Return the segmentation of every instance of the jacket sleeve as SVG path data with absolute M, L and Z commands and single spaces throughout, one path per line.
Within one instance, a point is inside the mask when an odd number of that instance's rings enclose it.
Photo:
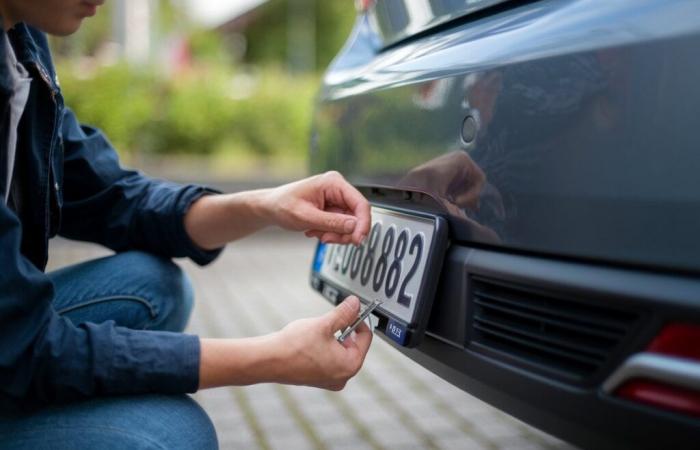
M 4 409 L 84 398 L 100 395 L 131 394 L 151 392 L 170 393 L 192 392 L 197 390 L 200 348 L 198 337 L 179 333 L 133 330 L 116 326 L 112 321 L 100 324 L 86 323 L 78 326 L 58 315 L 52 307 L 53 286 L 49 278 L 20 254 L 21 228 L 18 217 L 0 201 L 0 409 Z
M 217 257 L 221 250 L 205 251 L 199 248 L 191 241 L 184 227 L 184 217 L 191 204 L 201 196 L 217 192 L 210 189 L 193 185 L 183 186 L 164 181 L 151 179 L 138 172 L 121 169 L 116 152 L 102 132 L 94 128 L 80 124 L 72 111 L 66 107 L 61 128 L 64 150 L 64 169 L 62 221 L 59 233 L 65 237 L 99 243 L 116 251 L 139 249 L 169 257 L 188 257 L 200 265 L 207 264 Z

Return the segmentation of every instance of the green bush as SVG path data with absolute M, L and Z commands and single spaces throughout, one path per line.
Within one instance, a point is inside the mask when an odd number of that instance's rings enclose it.
M 81 121 L 101 128 L 120 151 L 127 154 L 135 152 L 207 154 L 214 152 L 250 153 L 265 157 L 292 155 L 303 158 L 306 153 L 314 93 L 318 83 L 317 75 L 290 75 L 273 67 L 266 67 L 253 75 L 233 74 L 229 71 L 213 68 L 205 68 L 172 78 L 164 77 L 154 70 L 135 69 L 125 65 L 105 67 L 88 74 L 77 70 L 75 66 L 64 65 L 59 68 L 66 105 L 73 108 Z
M 106 131 L 109 138 L 120 148 L 125 150 L 136 149 L 145 137 L 144 132 L 148 126 L 148 122 L 155 115 L 156 99 L 152 92 L 153 87 L 157 84 L 157 79 L 147 72 L 132 71 L 125 65 L 117 65 L 106 69 L 102 69 L 87 77 L 82 73 L 75 70 L 60 70 L 61 84 L 67 106 L 71 107 L 82 121 L 98 127 Z

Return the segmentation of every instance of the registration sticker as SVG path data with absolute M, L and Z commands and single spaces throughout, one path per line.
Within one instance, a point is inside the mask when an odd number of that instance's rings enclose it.
M 399 345 L 404 345 L 406 339 L 407 331 L 405 325 L 393 319 L 390 319 L 387 325 L 385 334 Z

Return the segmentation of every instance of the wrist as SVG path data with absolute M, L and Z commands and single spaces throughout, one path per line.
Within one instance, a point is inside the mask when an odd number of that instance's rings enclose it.
M 247 384 L 278 382 L 283 382 L 283 372 L 287 360 L 284 354 L 284 346 L 280 345 L 277 334 L 271 334 L 238 340 L 240 345 L 241 352 L 246 354 L 249 358 L 244 358 L 244 363 L 245 367 L 241 367 L 239 373 L 234 375 L 240 382 L 232 384 Z
M 238 386 L 267 382 L 282 382 L 286 358 L 279 342 L 274 335 L 267 335 L 257 337 L 237 339 L 200 339 L 201 347 L 199 389 L 233 385 Z
M 263 227 L 274 224 L 274 201 L 272 198 L 272 189 L 260 189 L 246 192 L 246 197 L 245 202 L 251 216 Z

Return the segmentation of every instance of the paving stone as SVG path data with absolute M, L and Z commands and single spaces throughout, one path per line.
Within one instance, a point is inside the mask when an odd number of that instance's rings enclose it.
M 446 435 L 435 439 L 439 447 L 444 450 L 485 450 L 489 447 L 467 436 L 454 436 Z
M 340 420 L 344 420 L 344 418 L 337 406 L 329 401 L 325 403 L 308 404 L 302 401 L 297 404 L 300 410 L 311 424 L 318 426 L 324 425 L 328 423 L 333 423 Z
M 217 428 L 217 435 L 219 442 L 220 450 L 231 449 L 250 449 L 257 448 L 258 445 L 254 435 L 248 432 L 242 432 L 235 430 L 230 430 L 226 428 L 220 430 Z
M 521 436 L 513 436 L 509 438 L 500 438 L 496 440 L 499 450 L 532 450 L 541 449 L 542 447 L 539 442 L 534 442 L 528 441 L 525 436 L 519 435 Z M 556 445 L 553 447 L 556 448 Z
M 356 430 L 352 424 L 342 419 L 342 417 L 338 417 L 333 421 L 326 421 L 322 424 L 315 424 L 314 428 L 320 439 L 325 442 L 328 443 L 338 440 L 348 440 L 348 437 L 357 436 Z
M 395 442 L 407 443 L 414 442 L 421 442 L 428 434 L 421 428 L 414 425 L 416 424 L 398 414 L 392 414 L 388 413 L 373 420 L 369 420 L 361 419 L 369 432 L 380 441 L 384 444 Z
M 441 397 L 442 400 L 457 414 L 467 421 L 479 420 L 483 416 L 487 416 L 492 412 L 493 408 L 473 397 L 461 395 L 456 395 L 452 398 Z
M 460 429 L 454 421 L 441 412 L 427 407 L 425 410 L 419 409 L 410 411 L 410 413 L 416 422 L 420 423 L 422 429 L 423 429 L 428 433 L 435 436 L 453 433 L 459 433 Z
M 395 417 L 391 410 L 391 405 L 387 405 L 386 403 L 380 401 L 375 397 L 366 397 L 361 401 L 357 401 L 353 398 L 342 394 L 338 394 L 345 398 L 349 408 L 350 408 L 363 423 L 374 423 L 383 420 L 388 417 Z
M 374 450 L 374 448 L 371 444 L 367 442 L 358 434 L 355 432 L 351 434 L 344 438 L 338 438 L 332 441 L 324 443 L 329 450 Z
M 274 450 L 309 450 L 314 448 L 311 442 L 302 434 L 294 434 L 274 433 L 267 436 L 270 447 Z
M 368 386 L 367 383 L 362 383 L 356 379 L 351 381 L 352 385 L 357 387 L 353 389 L 349 386 L 339 393 L 332 394 L 335 396 L 340 396 L 350 403 L 357 410 L 362 411 L 366 409 L 369 405 L 376 404 L 377 400 L 376 392 L 372 391 Z
M 386 448 L 403 448 L 413 446 L 424 446 L 419 436 L 414 433 L 411 429 L 397 420 L 391 420 L 389 421 L 377 422 L 372 429 L 372 436 L 378 443 Z
M 260 427 L 266 432 L 274 434 L 303 434 L 303 431 L 299 428 L 298 424 L 292 416 L 283 411 L 278 411 L 276 414 L 273 410 L 266 414 L 258 414 L 257 417 Z
M 484 435 L 501 438 L 511 438 L 518 435 L 522 440 L 522 430 L 518 424 L 512 422 L 512 421 L 485 414 L 477 417 L 480 418 L 470 420 L 476 430 L 477 430 Z

